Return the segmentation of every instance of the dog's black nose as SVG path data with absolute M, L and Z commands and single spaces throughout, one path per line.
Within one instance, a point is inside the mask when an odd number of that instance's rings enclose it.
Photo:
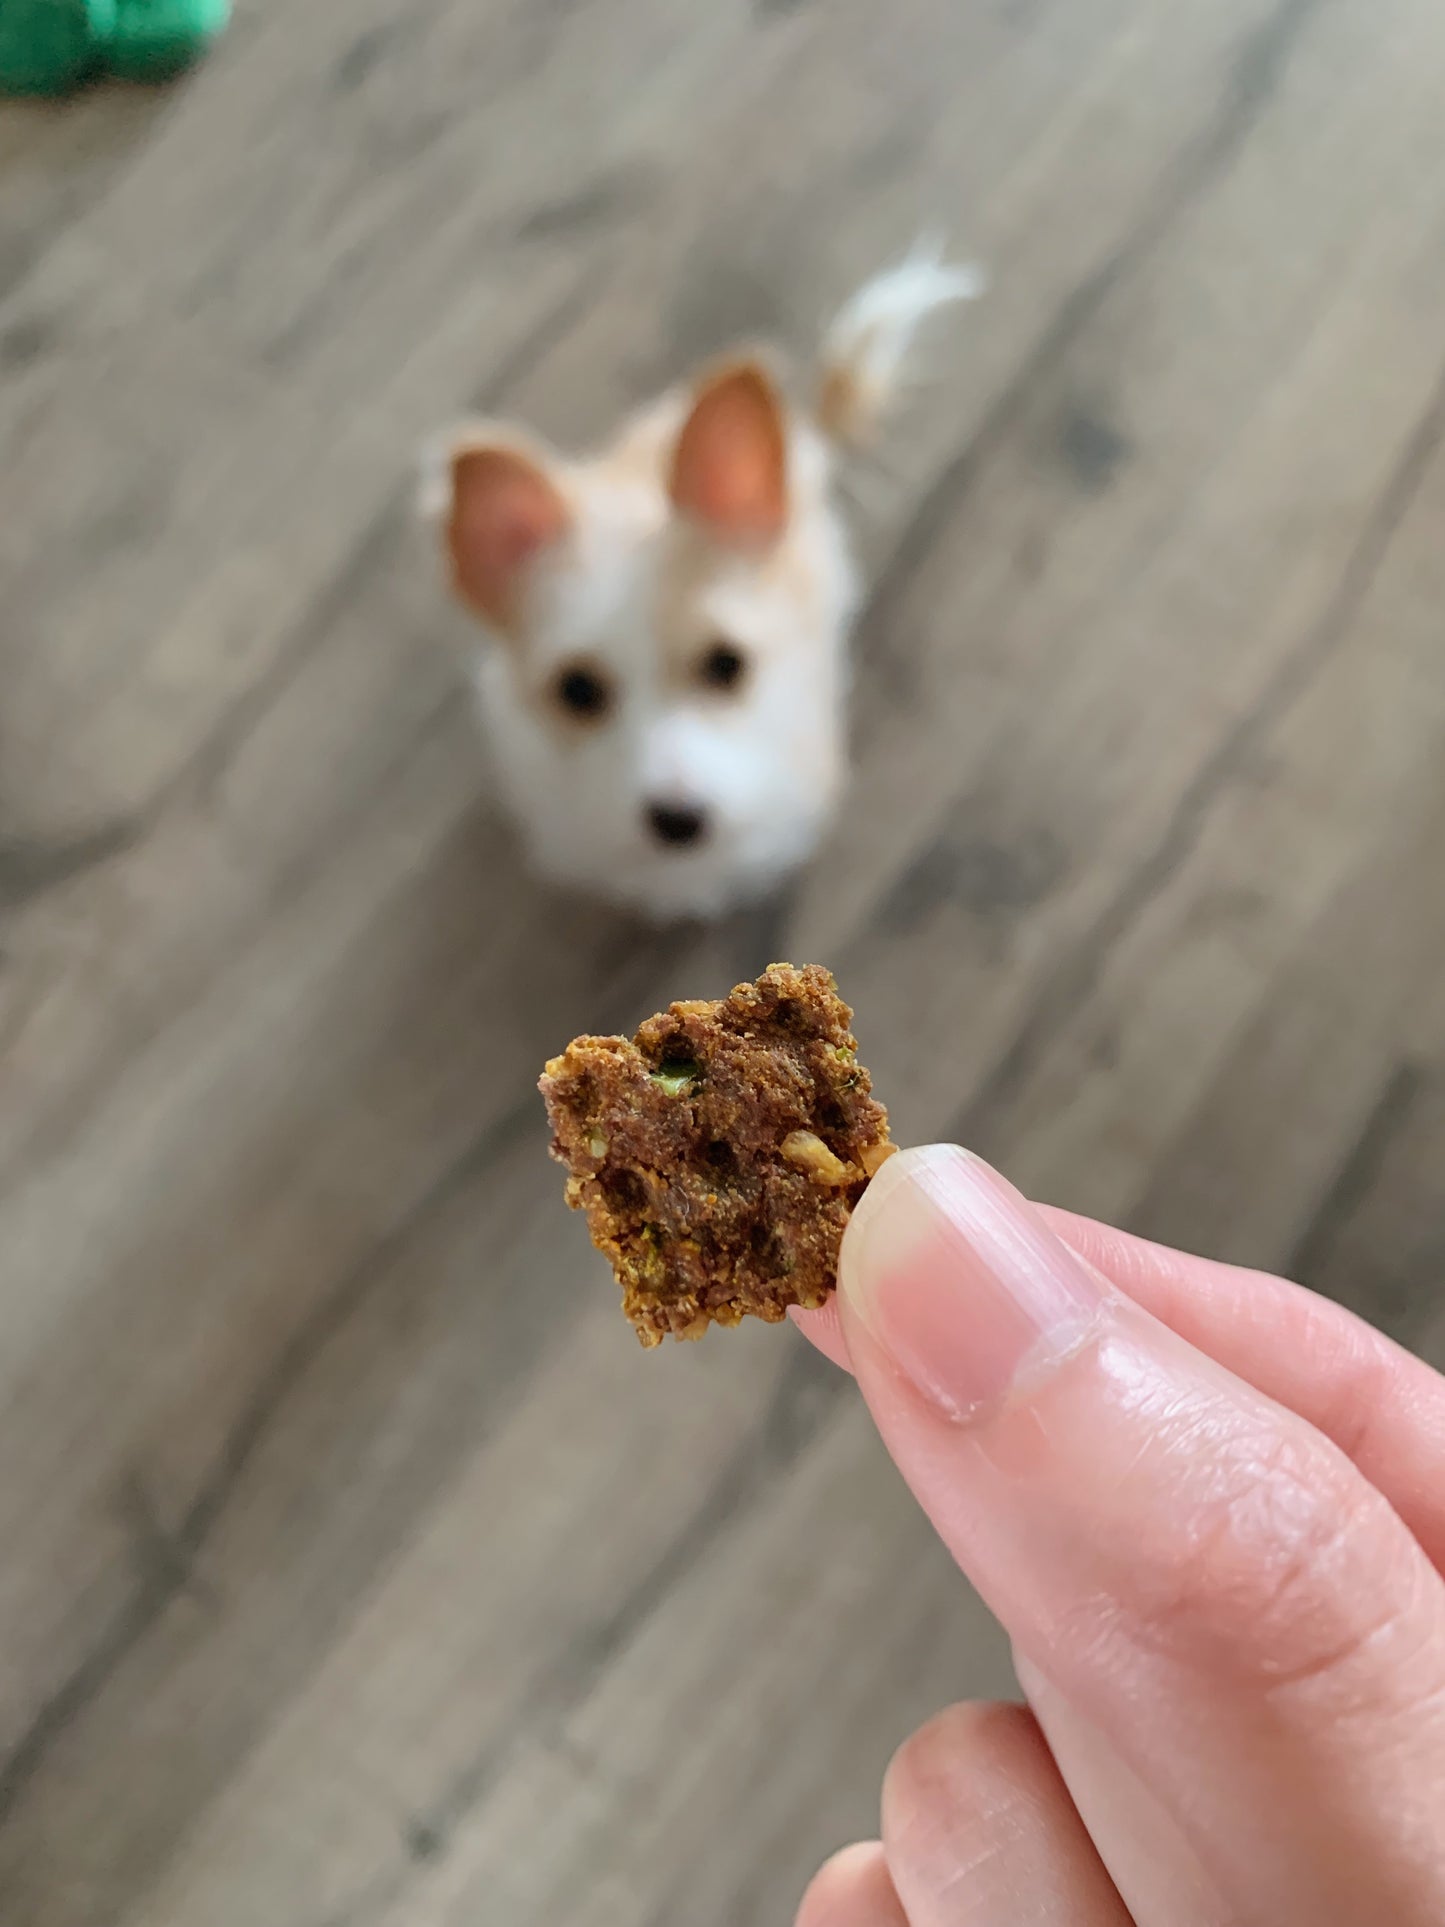
M 646 814 L 647 822 L 653 835 L 662 843 L 680 847 L 694 844 L 702 840 L 708 828 L 705 811 L 692 806 L 670 803 L 654 803 L 647 806 Z

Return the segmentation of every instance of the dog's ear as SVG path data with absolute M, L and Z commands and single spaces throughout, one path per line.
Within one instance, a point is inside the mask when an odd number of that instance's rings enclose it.
M 455 594 L 492 626 L 506 633 L 516 622 L 526 570 L 539 554 L 562 537 L 570 525 L 570 512 L 563 496 L 547 472 L 545 458 L 501 441 L 460 445 L 450 456 L 450 504 L 445 535 Z
M 788 442 L 785 404 L 765 366 L 754 360 L 729 363 L 702 379 L 674 452 L 668 490 L 674 507 L 728 545 L 749 546 L 772 542 L 784 531 L 788 511 Z

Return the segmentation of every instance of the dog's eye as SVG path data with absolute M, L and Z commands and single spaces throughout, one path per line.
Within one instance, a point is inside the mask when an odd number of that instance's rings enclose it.
M 726 691 L 738 688 L 747 673 L 747 659 L 737 647 L 724 641 L 716 641 L 707 648 L 699 660 L 698 669 L 699 680 L 709 688 Z
M 576 718 L 592 721 L 600 719 L 612 705 L 614 694 L 611 683 L 599 669 L 583 664 L 576 664 L 560 672 L 553 686 L 554 698 L 562 709 Z

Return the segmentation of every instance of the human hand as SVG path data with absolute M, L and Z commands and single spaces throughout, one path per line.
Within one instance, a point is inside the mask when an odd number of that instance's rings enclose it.
M 1026 1200 L 978 1159 L 946 1146 L 894 1156 L 871 1185 L 845 1237 L 835 1303 L 796 1321 L 827 1354 L 854 1372 L 887 1447 L 945 1543 L 1009 1633 L 1029 1707 L 955 1707 L 916 1733 L 895 1756 L 884 1785 L 881 1841 L 846 1849 L 815 1877 L 797 1927 L 1273 1927 L 1441 1927 L 1445 1900 L 1445 1380 L 1340 1308 L 1282 1280 L 1178 1254 Z

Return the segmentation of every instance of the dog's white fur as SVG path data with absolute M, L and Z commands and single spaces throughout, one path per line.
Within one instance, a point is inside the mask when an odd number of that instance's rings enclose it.
M 508 426 L 475 422 L 448 436 L 432 463 L 430 508 L 440 517 L 455 592 L 484 630 L 474 675 L 501 792 L 536 869 L 550 881 L 608 896 L 657 920 L 714 916 L 765 893 L 811 854 L 832 819 L 846 763 L 847 632 L 859 585 L 833 481 L 839 448 L 868 441 L 887 410 L 917 325 L 938 306 L 977 295 L 981 277 L 922 248 L 855 294 L 826 333 L 811 407 L 786 402 L 765 357 L 739 357 L 638 412 L 600 455 L 568 460 Z

